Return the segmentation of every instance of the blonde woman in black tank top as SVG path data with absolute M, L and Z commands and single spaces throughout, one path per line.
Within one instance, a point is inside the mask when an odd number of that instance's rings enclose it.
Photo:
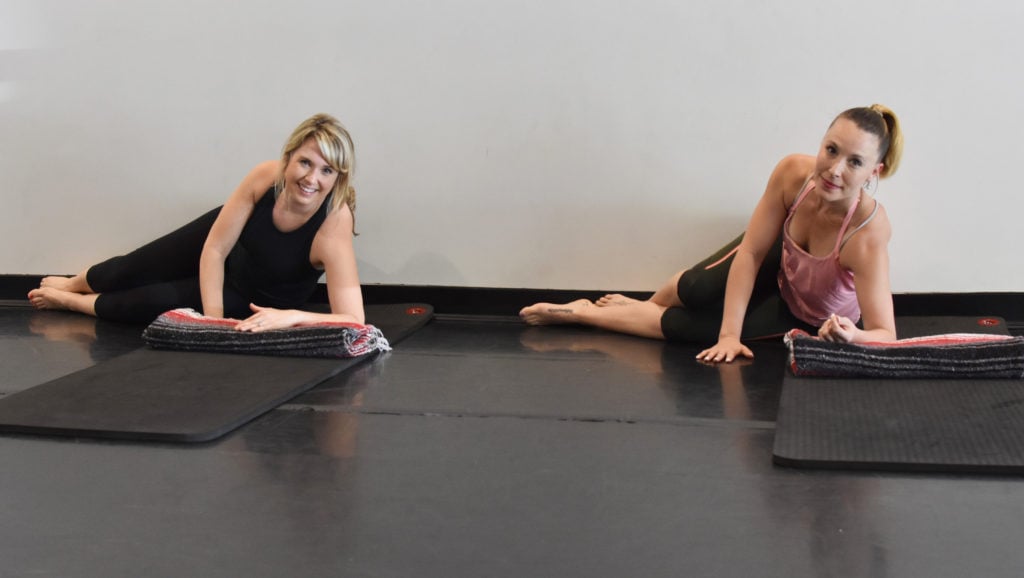
M 114 320 L 147 323 L 166 310 L 190 306 L 209 316 L 244 319 L 237 327 L 243 331 L 263 331 L 319 321 L 363 323 L 365 319 L 353 245 L 354 227 L 354 146 L 347 130 L 333 117 L 319 113 L 300 124 L 286 142 L 280 159 L 258 164 L 245 178 L 223 206 L 130 253 L 101 262 L 72 277 L 46 277 L 27 295 L 32 305 L 40 309 L 68 310 Z M 326 278 L 331 313 L 313 313 L 300 308 L 311 295 L 321 274 Z

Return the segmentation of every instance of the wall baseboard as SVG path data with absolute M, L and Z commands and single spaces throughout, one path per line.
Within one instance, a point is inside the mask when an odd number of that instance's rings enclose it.
M 515 316 L 522 307 L 540 301 L 559 303 L 581 298 L 596 299 L 610 291 L 588 291 L 549 289 L 469 287 L 452 286 L 367 284 L 362 287 L 366 304 L 417 302 L 430 303 L 439 315 Z M 894 306 L 898 315 L 977 315 L 1002 317 L 1012 326 L 1024 327 L 1024 292 L 976 292 L 972 293 L 894 293 Z M 0 275 L 0 301 L 24 301 L 26 293 L 39 284 L 40 275 Z M 648 292 L 617 291 L 625 295 L 642 299 L 649 296 Z M 313 299 L 319 302 L 328 302 L 322 285 Z
M 367 303 L 425 302 L 432 304 L 438 314 L 463 315 L 515 316 L 522 307 L 538 302 L 562 303 L 581 298 L 596 299 L 607 293 L 618 292 L 633 298 L 646 299 L 650 292 L 557 290 L 551 289 L 452 287 L 446 286 L 363 285 L 363 294 Z M 1024 292 L 975 292 L 971 293 L 894 293 L 894 307 L 898 316 L 991 316 L 1004 318 L 1012 334 L 1024 334 Z

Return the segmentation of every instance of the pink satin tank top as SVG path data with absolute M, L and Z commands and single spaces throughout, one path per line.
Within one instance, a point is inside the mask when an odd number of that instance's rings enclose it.
M 832 313 L 849 318 L 856 322 L 861 317 L 855 290 L 854 274 L 840 265 L 839 254 L 850 222 L 860 202 L 860 196 L 851 206 L 841 226 L 832 252 L 822 258 L 812 255 L 799 246 L 790 236 L 788 229 L 797 207 L 814 187 L 814 181 L 809 181 L 791 207 L 783 226 L 783 239 L 782 260 L 779 276 L 780 293 L 792 313 L 800 320 L 819 328 Z M 878 207 L 877 202 L 874 211 L 854 232 L 864 226 L 874 217 Z

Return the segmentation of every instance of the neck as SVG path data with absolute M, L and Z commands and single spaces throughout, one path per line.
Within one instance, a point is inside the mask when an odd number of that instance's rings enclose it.
M 835 201 L 828 201 L 822 200 L 819 207 L 820 211 L 829 216 L 843 219 L 850 210 L 860 199 L 859 191 L 857 195 L 849 198 L 840 199 Z
M 278 198 L 281 202 L 281 208 L 287 212 L 298 216 L 307 217 L 317 212 L 323 206 L 323 200 L 319 203 L 315 205 L 309 205 L 293 202 L 293 197 L 287 190 Z

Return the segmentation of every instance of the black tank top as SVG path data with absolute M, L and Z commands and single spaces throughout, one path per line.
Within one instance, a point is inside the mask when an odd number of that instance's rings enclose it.
M 292 308 L 300 306 L 311 297 L 315 290 L 322 271 L 315 269 L 310 262 L 310 253 L 313 240 L 326 217 L 332 194 L 327 196 L 321 206 L 304 225 L 291 232 L 282 232 L 274 225 L 272 213 L 275 203 L 274 190 L 272 186 L 257 203 L 226 263 L 226 279 L 239 292 L 250 301 L 258 305 L 279 308 Z

